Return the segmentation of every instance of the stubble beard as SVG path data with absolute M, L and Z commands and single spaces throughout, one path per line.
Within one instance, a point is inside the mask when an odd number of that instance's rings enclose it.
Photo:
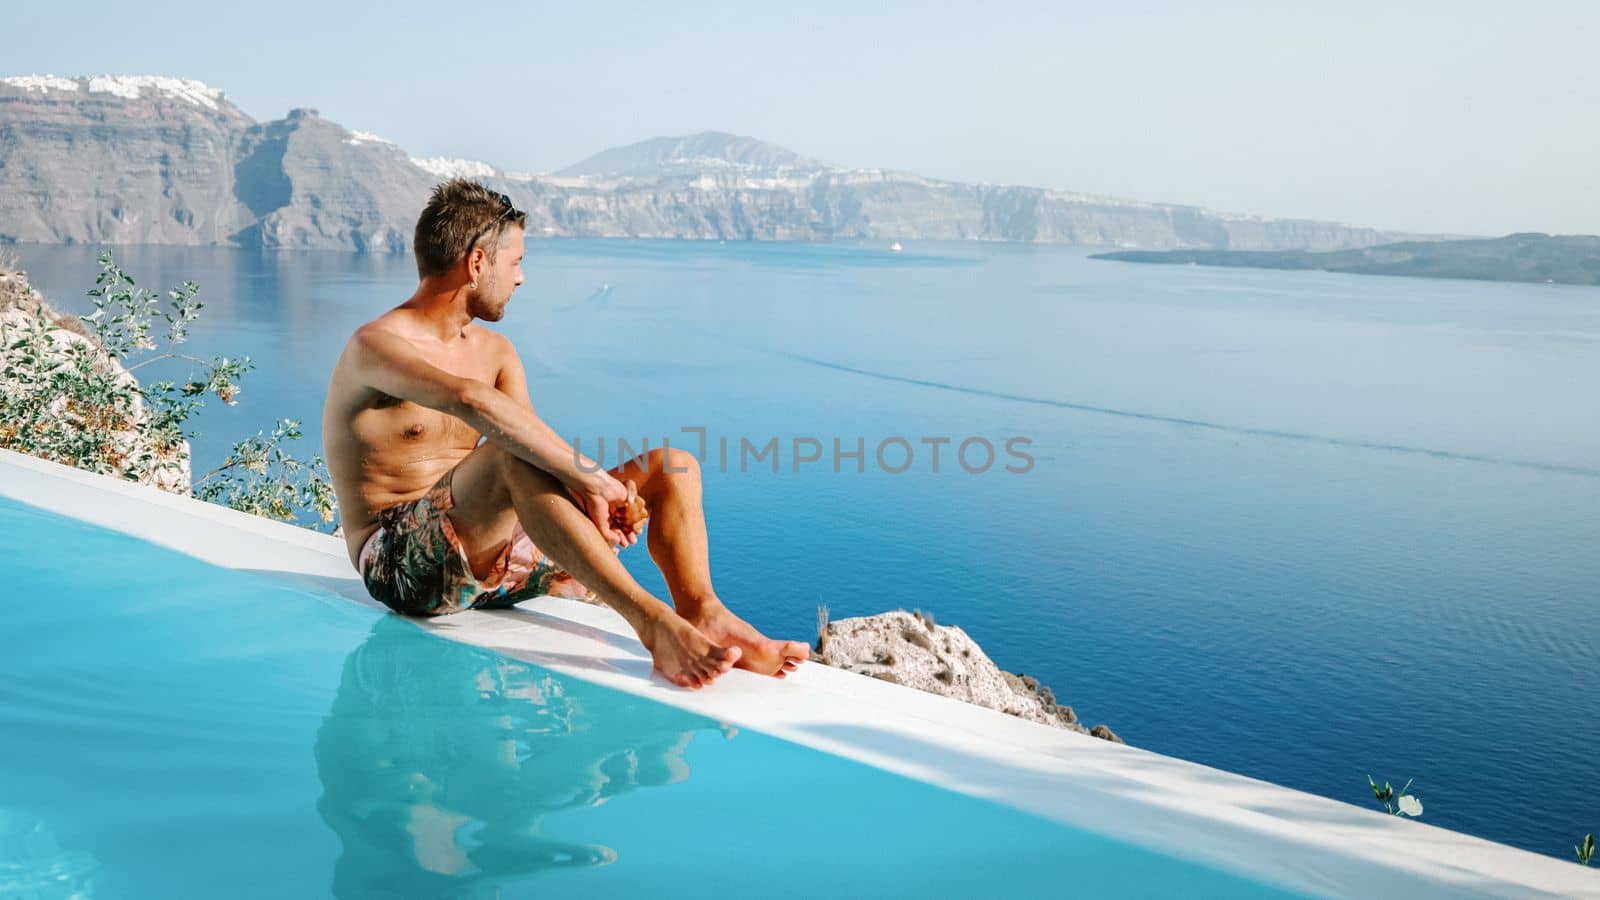
M 484 321 L 497 322 L 502 319 L 509 301 L 509 295 L 496 305 L 493 300 L 498 284 L 497 279 L 492 275 L 486 273 L 480 287 L 470 296 L 469 309 L 474 318 Z

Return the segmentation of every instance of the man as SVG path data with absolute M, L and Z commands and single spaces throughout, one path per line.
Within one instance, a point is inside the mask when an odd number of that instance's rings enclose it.
M 535 414 L 529 398 L 523 366 L 507 338 L 472 323 L 501 320 L 514 290 L 521 284 L 526 216 L 505 197 L 470 181 L 454 180 L 436 187 L 416 226 L 414 248 L 421 282 L 412 298 L 359 328 L 347 343 L 333 373 L 323 419 L 325 450 L 352 559 L 372 596 L 404 615 L 439 615 L 470 608 L 502 608 L 538 594 L 585 594 L 616 609 L 631 624 L 661 673 L 677 685 L 699 689 L 735 666 L 782 678 L 808 657 L 806 643 L 769 639 L 724 607 L 711 584 L 697 460 L 689 452 L 655 450 L 607 472 L 583 457 Z M 672 607 L 649 594 L 628 574 L 616 554 L 643 534 L 648 515 L 647 549 L 669 585 Z

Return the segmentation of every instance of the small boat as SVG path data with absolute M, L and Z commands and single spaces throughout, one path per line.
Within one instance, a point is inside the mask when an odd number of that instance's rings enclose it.
M 891 244 L 889 249 L 893 252 L 900 252 L 903 250 L 903 246 L 897 241 L 896 241 Z

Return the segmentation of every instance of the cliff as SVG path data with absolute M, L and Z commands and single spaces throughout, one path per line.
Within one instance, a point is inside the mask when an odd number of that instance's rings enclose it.
M 0 239 L 57 243 L 129 243 L 204 244 L 227 243 L 253 219 L 235 197 L 237 140 L 253 121 L 216 91 L 198 83 L 173 79 L 46 79 L 0 79 Z
M 1120 252 L 1094 255 L 1095 259 L 1141 263 L 1182 264 L 1301 270 L 1321 270 L 1330 272 L 1522 282 L 1541 282 L 1587 285 L 1600 285 L 1600 236 L 1556 236 L 1534 233 L 1521 233 L 1493 239 L 1405 242 L 1334 252 L 1279 251 L 1273 252 L 1181 251 L 1159 252 Z
M 155 76 L 78 78 L 26 76 L 0 79 L 0 242 L 204 244 L 403 252 L 430 185 L 456 174 L 480 178 L 528 211 L 533 236 L 760 240 L 975 239 L 1117 247 L 1329 250 L 1368 246 L 1401 236 L 1333 223 L 1232 215 L 1191 207 L 1147 203 L 1029 187 L 961 184 L 887 170 L 838 168 L 752 138 L 714 132 L 646 141 L 605 151 L 552 175 L 516 175 L 478 161 L 412 158 L 389 140 L 347 129 L 303 108 L 279 120 L 258 123 L 214 89 L 197 82 Z

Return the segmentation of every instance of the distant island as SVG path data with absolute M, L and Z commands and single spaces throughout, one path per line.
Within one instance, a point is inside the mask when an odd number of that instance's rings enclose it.
M 698 240 L 831 241 L 985 240 L 1104 247 L 1335 250 L 1419 237 L 1330 222 L 1263 217 L 1024 186 L 957 183 L 892 170 L 831 165 L 753 138 L 718 132 L 652 139 L 605 151 L 552 174 L 517 173 L 481 161 L 413 156 L 390 140 L 332 122 L 310 109 L 291 110 L 284 118 L 260 122 L 204 83 L 161 76 L 21 76 L 0 77 L 0 243 L 154 244 L 408 252 L 415 219 L 433 184 L 456 175 L 481 179 L 529 213 L 529 234 L 535 237 L 617 237 Z
M 1499 238 L 1389 243 L 1365 248 L 1323 252 L 1298 250 L 1262 251 L 1175 250 L 1171 251 L 1131 251 L 1096 254 L 1090 258 L 1137 263 L 1184 264 L 1299 270 L 1319 270 L 1342 273 L 1588 285 L 1600 285 L 1600 236 L 1554 236 L 1538 233 L 1521 233 Z

